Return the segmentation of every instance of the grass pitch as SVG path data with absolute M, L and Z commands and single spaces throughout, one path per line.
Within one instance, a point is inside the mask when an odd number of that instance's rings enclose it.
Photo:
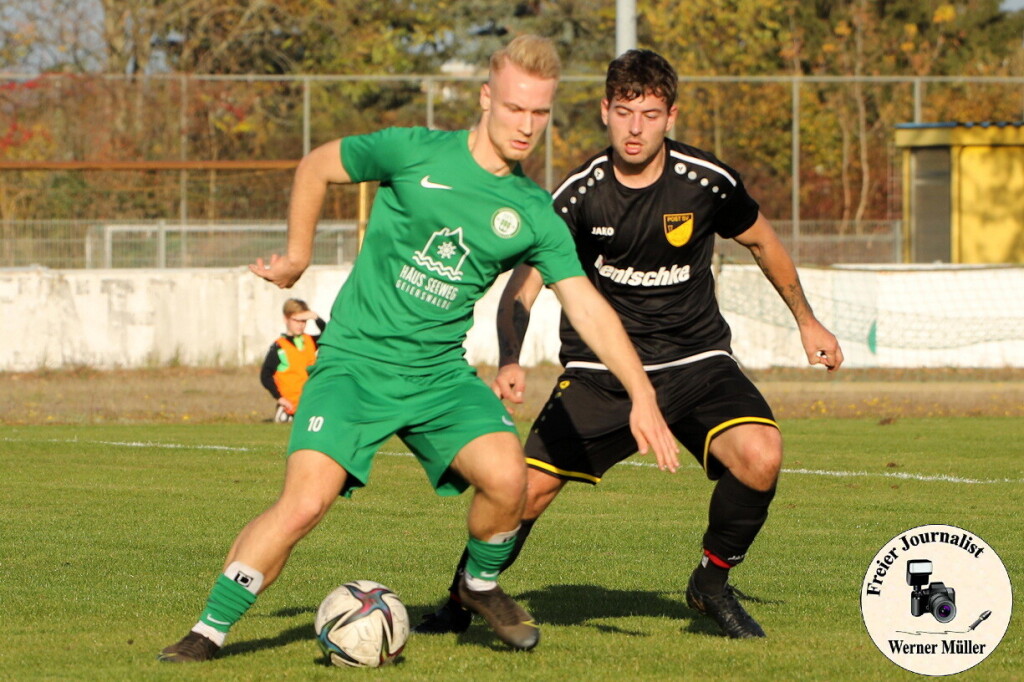
M 195 621 L 228 547 L 239 529 L 273 500 L 281 484 L 287 427 L 267 424 L 219 425 L 16 426 L 0 429 L 0 623 L 0 678 L 102 680 L 197 679 L 238 680 L 323 679 L 440 680 L 681 680 L 861 680 L 918 678 L 889 662 L 872 644 L 860 619 L 860 584 L 875 552 L 899 531 L 934 522 L 960 526 L 978 535 L 997 551 L 1016 587 L 1024 573 L 1024 548 L 1018 511 L 1024 488 L 1024 420 L 1017 418 L 934 419 L 785 421 L 786 468 L 768 525 L 732 581 L 762 602 L 747 605 L 769 634 L 764 641 L 730 641 L 684 604 L 685 582 L 699 554 L 711 486 L 691 459 L 676 476 L 661 472 L 640 456 L 614 468 L 597 488 L 571 484 L 538 524 L 518 564 L 501 579 L 505 589 L 522 600 L 542 625 L 542 642 L 533 653 L 509 652 L 479 620 L 463 636 L 412 636 L 398 665 L 370 672 L 324 666 L 312 633 L 316 605 L 335 585 L 361 577 L 382 582 L 400 594 L 414 623 L 441 600 L 464 541 L 467 497 L 437 499 L 400 441 L 391 441 L 377 460 L 370 485 L 350 500 L 339 500 L 322 524 L 298 547 L 281 578 L 235 628 L 218 661 L 196 666 L 169 666 L 154 659 L 159 649 L 181 637 Z M 1001 645 L 963 679 L 1019 680 L 1024 662 L 1024 629 L 1017 604 Z

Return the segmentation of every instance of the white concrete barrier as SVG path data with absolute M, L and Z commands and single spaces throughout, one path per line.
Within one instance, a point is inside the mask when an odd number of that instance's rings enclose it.
M 89 270 L 0 269 L 0 321 L 6 350 L 0 357 L 0 371 L 24 371 L 81 365 L 99 368 L 160 366 L 170 364 L 209 366 L 259 363 L 283 326 L 280 306 L 287 297 L 301 297 L 326 318 L 349 267 L 311 267 L 292 290 L 281 290 L 253 276 L 247 269 Z M 864 268 L 801 269 L 802 281 L 818 317 L 839 336 L 850 367 L 1024 367 L 1024 268 Z M 806 366 L 795 324 L 784 304 L 755 266 L 723 266 L 718 279 L 720 305 L 733 330 L 733 350 L 745 367 Z M 535 305 L 522 359 L 525 365 L 557 361 L 559 305 L 552 292 L 544 291 Z M 504 279 L 476 304 L 476 322 L 466 339 L 467 358 L 472 364 L 497 363 L 497 347 L 494 317 Z

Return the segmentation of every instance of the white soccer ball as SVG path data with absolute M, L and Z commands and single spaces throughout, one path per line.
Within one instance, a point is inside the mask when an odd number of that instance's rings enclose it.
M 368 580 L 359 580 L 344 584 L 333 591 L 320 603 L 315 620 L 315 627 L 318 643 L 333 665 L 345 667 L 377 667 L 393 660 L 401 653 L 409 634 L 409 618 L 405 607 L 396 594 L 384 585 Z

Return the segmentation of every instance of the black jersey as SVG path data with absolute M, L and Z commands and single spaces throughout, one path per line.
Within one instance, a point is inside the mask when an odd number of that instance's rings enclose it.
M 730 352 L 731 332 L 718 307 L 711 268 L 715 234 L 732 239 L 752 226 L 758 215 L 758 204 L 748 195 L 738 173 L 707 152 L 672 140 L 666 140 L 665 168 L 660 178 L 650 186 L 636 190 L 622 185 L 613 172 L 610 148 L 586 161 L 572 172 L 553 194 L 555 209 L 571 229 L 585 273 L 618 313 L 645 366 L 667 363 L 708 351 Z M 562 362 L 598 362 L 595 354 L 584 344 L 563 313 L 560 326 Z

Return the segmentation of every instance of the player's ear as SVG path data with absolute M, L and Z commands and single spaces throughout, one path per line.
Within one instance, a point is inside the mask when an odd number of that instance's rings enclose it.
M 606 126 L 608 125 L 609 117 L 609 110 L 610 104 L 608 98 L 603 98 L 601 102 L 601 116 L 603 124 Z
M 480 92 L 480 106 L 482 111 L 489 111 L 491 107 L 491 95 L 489 81 L 482 84 Z
M 666 124 L 666 133 L 670 132 L 673 128 L 675 123 L 678 112 L 678 108 L 675 104 L 669 109 Z

